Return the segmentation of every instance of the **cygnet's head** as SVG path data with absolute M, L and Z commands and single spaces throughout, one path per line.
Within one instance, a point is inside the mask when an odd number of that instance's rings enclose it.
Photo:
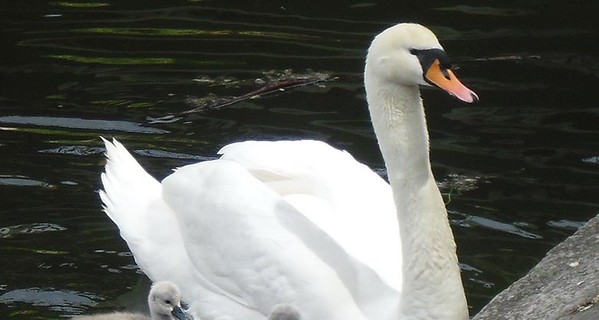
M 148 303 L 151 313 L 152 319 L 168 320 L 172 320 L 176 319 L 180 320 L 184 320 L 188 319 L 181 308 L 181 293 L 176 285 L 167 281 L 161 281 L 152 285 L 148 298 Z
M 375 37 L 369 49 L 366 64 L 366 78 L 377 78 L 378 83 L 391 83 L 403 86 L 411 86 L 424 85 L 437 87 L 466 102 L 473 102 L 478 100 L 477 95 L 461 83 L 452 71 L 453 65 L 442 47 L 433 32 L 421 25 L 410 23 L 402 23 L 389 28 Z
M 298 310 L 294 307 L 290 305 L 286 304 L 277 304 L 271 311 L 268 320 L 301 320 L 301 315 Z

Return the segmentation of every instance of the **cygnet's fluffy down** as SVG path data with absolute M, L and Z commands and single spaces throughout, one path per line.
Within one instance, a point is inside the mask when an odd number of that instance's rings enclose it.
M 274 307 L 269 315 L 268 320 L 301 320 L 302 318 L 300 312 L 294 307 L 287 304 L 279 304 Z
M 150 316 L 138 313 L 120 312 L 81 316 L 76 316 L 70 320 L 186 320 L 193 319 L 185 314 L 181 308 L 181 295 L 177 286 L 169 281 L 162 281 L 154 284 L 151 289 L 148 298 L 148 303 L 150 311 Z

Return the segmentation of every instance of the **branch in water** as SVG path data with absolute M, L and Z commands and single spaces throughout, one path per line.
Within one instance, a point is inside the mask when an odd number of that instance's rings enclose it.
M 211 97 L 207 99 L 188 98 L 188 103 L 199 106 L 192 109 L 182 112 L 181 115 L 189 114 L 227 107 L 246 100 L 259 98 L 266 95 L 284 91 L 300 87 L 317 84 L 323 82 L 335 80 L 336 79 L 331 79 L 329 75 L 320 73 L 316 73 L 312 75 L 294 76 L 288 76 L 288 78 L 279 78 L 266 83 L 265 85 L 253 91 L 243 95 L 235 97 Z

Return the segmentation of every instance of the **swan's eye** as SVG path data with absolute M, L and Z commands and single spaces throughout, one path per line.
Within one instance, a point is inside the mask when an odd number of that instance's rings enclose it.
M 165 303 L 170 304 L 171 304 L 171 301 L 169 300 L 165 300 Z
M 413 55 L 417 55 L 418 54 L 418 50 L 414 49 L 410 49 L 410 51 L 409 52 Z

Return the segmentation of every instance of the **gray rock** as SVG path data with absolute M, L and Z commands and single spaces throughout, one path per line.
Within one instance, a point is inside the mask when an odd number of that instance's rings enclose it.
M 560 244 L 548 252 L 545 258 L 527 274 L 498 295 L 477 314 L 472 320 L 516 320 L 520 319 L 531 320 L 535 319 L 552 320 L 599 320 L 599 215 L 590 220 L 575 233 Z

